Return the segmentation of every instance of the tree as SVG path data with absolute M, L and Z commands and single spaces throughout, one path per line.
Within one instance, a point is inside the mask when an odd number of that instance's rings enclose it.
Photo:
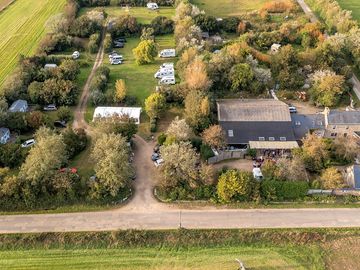
M 199 14 L 193 18 L 196 25 L 200 27 L 203 31 L 212 32 L 216 32 L 219 28 L 218 23 L 215 17 L 206 15 L 204 14 Z
M 145 110 L 148 115 L 150 118 L 151 119 L 158 118 L 160 113 L 164 108 L 166 103 L 166 100 L 163 94 L 162 94 L 158 92 L 151 94 L 145 101 Z
M 158 16 L 151 21 L 151 26 L 154 30 L 154 34 L 157 35 L 159 35 L 170 34 L 174 32 L 174 22 L 170 19 L 164 16 Z
M 345 161 L 352 162 L 360 153 L 360 149 L 359 140 L 351 136 L 347 137 L 343 136 L 338 136 L 334 141 L 335 154 L 342 159 L 347 160 Z
M 122 16 L 118 17 L 110 31 L 113 38 L 115 37 L 126 36 L 131 36 L 140 32 L 140 27 L 138 23 L 137 22 L 136 18 L 128 15 L 124 15 L 126 16 Z
M 308 178 L 304 162 L 300 157 L 296 156 L 295 155 L 292 159 L 280 158 L 276 163 L 276 169 L 275 174 L 276 178 L 280 180 L 297 181 L 303 181 L 308 179 Z
M 233 201 L 246 201 L 250 199 L 253 189 L 254 184 L 254 180 L 252 174 L 248 172 L 241 171 L 235 170 L 229 170 L 219 176 L 217 187 L 217 192 L 219 197 L 223 202 L 227 203 Z
M 200 132 L 210 124 L 210 102 L 208 96 L 204 95 L 204 93 L 200 91 L 190 91 L 185 100 L 185 118 L 188 124 L 196 130 Z
M 61 64 L 57 70 L 57 76 L 59 79 L 68 80 L 72 81 L 76 79 L 76 78 L 80 73 L 80 69 L 79 65 L 76 61 L 67 59 L 65 59 Z
M 113 117 L 101 119 L 100 120 L 95 122 L 95 126 L 100 132 L 109 134 L 113 133 L 119 135 L 126 138 L 127 141 L 130 141 L 137 132 L 138 128 L 138 127 L 134 120 L 130 118 L 127 116 L 113 116 Z
M 142 29 L 142 34 L 141 32 L 140 40 L 144 41 L 145 40 L 150 40 L 155 41 L 154 29 L 150 27 L 146 27 Z
M 26 115 L 26 117 L 27 125 L 34 130 L 41 128 L 40 127 L 49 123 L 49 119 L 48 118 L 45 114 L 40 111 L 33 111 Z
M 243 90 L 247 90 L 254 78 L 254 74 L 251 68 L 248 64 L 244 63 L 243 64 L 239 64 L 233 67 L 230 72 L 229 77 L 229 78 L 231 82 L 231 90 L 235 92 Z
M 197 58 L 193 61 L 192 61 L 186 69 L 185 74 L 185 80 L 187 85 L 189 89 L 194 90 L 206 91 L 210 88 L 212 83 L 208 76 L 205 63 L 201 60 L 201 59 Z
M 186 123 L 185 119 L 179 119 L 179 117 L 176 117 L 171 123 L 168 128 L 166 133 L 168 137 L 172 137 L 179 141 L 183 141 L 188 140 L 190 139 L 192 135 L 192 131 L 188 124 Z
M 329 168 L 323 171 L 323 172 L 321 175 L 320 180 L 324 189 L 334 189 L 341 188 L 345 187 L 344 180 L 342 175 L 336 168 L 332 167 Z
M 69 127 L 64 131 L 62 132 L 63 138 L 63 140 L 66 146 L 66 150 L 68 158 L 72 158 L 74 157 L 85 149 L 87 145 L 88 140 L 84 129 L 77 129 L 73 130 L 73 129 Z
M 139 44 L 133 51 L 134 56 L 138 65 L 148 64 L 153 62 L 155 57 L 157 54 L 157 47 L 154 41 L 152 40 L 144 40 L 139 43 Z
M 114 101 L 116 102 L 120 102 L 124 101 L 125 98 L 127 93 L 127 90 L 125 82 L 123 79 L 121 79 L 116 81 L 115 86 Z
M 190 142 L 177 142 L 170 145 L 165 146 L 165 145 L 160 148 L 160 152 L 164 162 L 161 168 L 161 178 L 160 183 L 162 187 L 168 188 L 172 188 L 177 187 L 181 183 L 186 183 L 195 188 L 198 177 L 198 172 L 197 165 L 199 161 L 198 155 L 197 155 L 195 150 L 192 147 Z
M 60 121 L 65 121 L 67 122 L 71 120 L 72 118 L 72 112 L 70 108 L 66 106 L 61 106 L 57 111 L 56 113 L 57 117 Z
M 36 132 L 35 137 L 36 143 L 31 149 L 28 156 L 25 161 L 20 170 L 19 176 L 25 180 L 29 181 L 30 185 L 35 187 L 39 187 L 44 179 L 52 175 L 53 171 L 61 168 L 62 165 L 67 161 L 66 148 L 65 144 L 64 144 L 62 135 L 58 135 L 53 131 L 47 128 L 43 127 Z
M 133 170 L 129 162 L 129 148 L 127 145 L 125 138 L 120 135 L 112 134 L 103 134 L 96 142 L 91 154 L 92 159 L 95 161 L 95 169 L 97 180 L 91 184 L 91 189 L 90 193 L 91 197 L 99 199 L 104 198 L 109 196 L 116 197 L 120 189 L 125 187 L 133 174 Z
M 213 125 L 208 128 L 202 133 L 203 142 L 211 146 L 216 148 L 220 148 L 226 146 L 226 142 L 225 133 L 223 129 L 222 129 L 220 125 Z
M 333 71 L 318 71 L 313 74 L 312 78 L 313 86 L 311 90 L 311 96 L 314 101 L 319 105 L 325 106 L 329 107 L 334 106 L 339 102 L 341 96 L 344 92 L 345 86 L 345 80 L 344 76 L 340 75 L 336 75 Z
M 184 80 L 186 79 L 185 72 L 187 67 L 196 59 L 198 52 L 196 48 L 192 47 L 187 49 L 182 53 L 180 58 L 176 65 L 177 70 L 180 77 Z
M 14 112 L 16 113 L 12 113 L 8 114 L 6 121 L 6 125 L 10 130 L 18 132 L 23 132 L 28 131 L 28 125 L 26 119 L 26 113 L 20 112 Z

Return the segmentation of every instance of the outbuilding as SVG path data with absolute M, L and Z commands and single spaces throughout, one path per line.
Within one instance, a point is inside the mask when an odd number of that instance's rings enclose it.
M 10 137 L 10 130 L 7 128 L 1 127 L 0 130 L 0 144 L 5 144 L 9 141 Z
M 118 117 L 129 117 L 129 118 L 134 120 L 136 124 L 140 124 L 140 118 L 142 110 L 142 108 L 140 107 L 97 107 L 94 112 L 93 117 L 93 121 L 100 120 L 105 118 Z
M 28 108 L 28 104 L 26 100 L 18 100 L 14 102 L 9 109 L 9 112 L 27 112 Z

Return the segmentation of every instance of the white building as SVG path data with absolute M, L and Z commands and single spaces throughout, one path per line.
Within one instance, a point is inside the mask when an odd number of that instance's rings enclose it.
M 127 116 L 135 121 L 136 124 L 140 124 L 140 116 L 142 111 L 142 107 L 97 107 L 94 112 L 93 119 L 93 121 L 97 120 L 95 119 L 108 118 L 116 116 L 120 117 Z
M 9 141 L 10 137 L 10 130 L 7 128 L 2 128 L 4 127 L 0 128 L 0 144 L 5 144 Z
M 28 108 L 28 104 L 26 100 L 18 100 L 14 102 L 9 109 L 9 112 L 27 112 Z

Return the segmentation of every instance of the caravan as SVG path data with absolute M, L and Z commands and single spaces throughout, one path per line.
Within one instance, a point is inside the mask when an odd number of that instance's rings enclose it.
M 177 82 L 176 81 L 174 76 L 168 76 L 161 78 L 159 82 L 159 85 L 173 85 Z
M 164 77 L 170 77 L 168 76 L 174 77 L 175 75 L 174 69 L 161 69 L 157 71 L 154 76 L 156 79 L 160 79 Z
M 147 8 L 151 10 L 155 10 L 159 9 L 159 7 L 157 3 L 149 2 L 151 3 L 147 3 Z
M 123 60 L 123 57 L 120 55 L 115 55 L 110 58 L 110 62 L 113 66 L 114 65 L 122 64 Z
M 174 63 L 170 62 L 168 63 L 163 63 L 160 67 L 160 69 L 174 69 Z
M 167 58 L 174 57 L 176 56 L 176 52 L 175 49 L 165 49 L 161 51 L 160 50 L 159 57 L 163 58 Z

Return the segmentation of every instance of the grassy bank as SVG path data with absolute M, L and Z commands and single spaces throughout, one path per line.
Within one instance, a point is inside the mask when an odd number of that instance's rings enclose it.
M 359 23 L 360 21 L 360 1 L 356 0 L 337 0 L 337 1 L 341 7 L 341 8 L 352 11 L 352 15 L 354 19 L 358 20 Z

